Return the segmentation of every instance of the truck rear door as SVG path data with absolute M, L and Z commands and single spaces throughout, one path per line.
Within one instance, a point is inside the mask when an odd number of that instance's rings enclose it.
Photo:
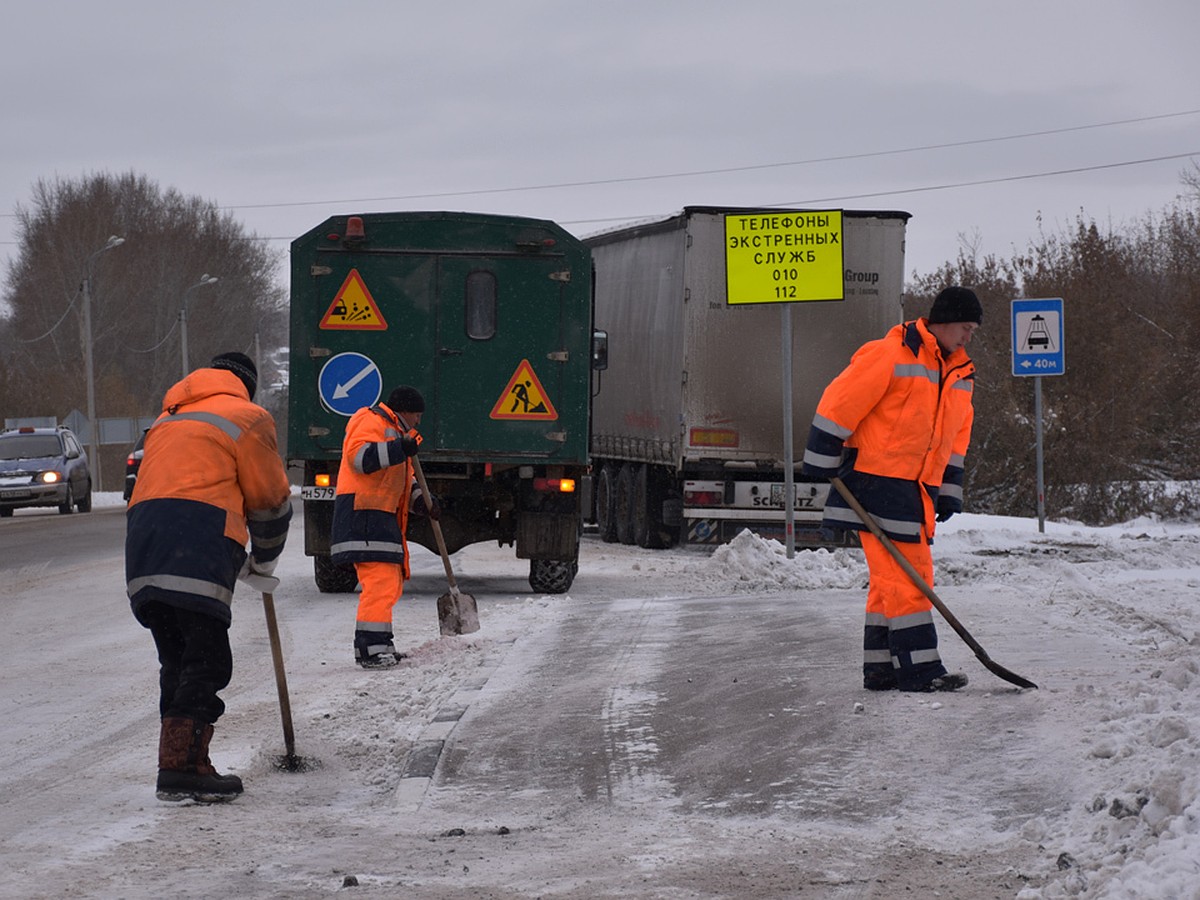
M 539 459 L 555 456 L 562 446 L 560 416 L 564 384 L 564 259 L 550 253 L 534 257 L 449 255 L 438 257 L 435 374 L 437 393 L 423 421 L 423 429 L 436 434 L 439 450 L 492 457 L 502 456 Z

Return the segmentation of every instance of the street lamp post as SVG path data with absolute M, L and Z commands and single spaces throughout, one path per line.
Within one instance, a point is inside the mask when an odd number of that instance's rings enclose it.
M 104 246 L 90 255 L 85 264 L 85 275 L 83 285 L 83 301 L 82 320 L 86 375 L 87 414 L 89 425 L 89 468 L 95 475 L 96 490 L 102 490 L 99 450 L 98 427 L 95 406 L 95 387 L 91 314 L 91 267 L 93 262 L 99 255 L 124 243 L 124 238 L 112 234 Z
M 187 330 L 187 311 L 188 299 L 191 292 L 203 286 L 216 283 L 219 279 L 206 273 L 202 275 L 199 281 L 186 289 L 183 295 L 180 312 L 181 344 L 182 370 L 182 377 L 186 378 L 190 371 L 189 362 Z

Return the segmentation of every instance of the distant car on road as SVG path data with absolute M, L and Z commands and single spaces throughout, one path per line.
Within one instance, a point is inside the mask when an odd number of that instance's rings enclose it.
M 92 485 L 87 457 L 76 435 L 65 426 L 51 427 L 23 427 L 0 432 L 0 517 L 10 517 L 17 508 L 57 506 L 61 514 L 69 514 L 76 508 L 81 512 L 89 512 L 92 507 Z
M 123 494 L 125 501 L 129 501 L 135 487 L 140 466 L 144 453 L 144 444 L 146 433 L 144 430 L 126 458 L 124 490 Z

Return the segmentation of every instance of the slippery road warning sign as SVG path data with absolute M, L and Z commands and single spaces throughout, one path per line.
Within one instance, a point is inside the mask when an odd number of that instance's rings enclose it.
M 357 269 L 351 269 L 319 325 L 320 329 L 351 330 L 386 330 L 387 326 L 380 310 Z
M 490 419 L 527 420 L 554 420 L 558 418 L 556 411 L 546 392 L 527 359 L 523 359 L 512 376 L 490 414 Z

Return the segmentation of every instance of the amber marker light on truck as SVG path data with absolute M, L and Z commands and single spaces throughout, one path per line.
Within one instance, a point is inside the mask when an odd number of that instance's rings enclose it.
M 315 475 L 314 484 L 319 487 L 329 487 L 331 484 L 331 476 L 327 473 L 319 473 Z
M 690 429 L 689 441 L 692 446 L 735 448 L 739 447 L 739 432 L 729 429 L 697 428 Z
M 569 478 L 540 478 L 533 478 L 533 486 L 536 491 L 543 492 L 553 492 L 570 493 L 575 491 L 576 487 L 575 479 Z

